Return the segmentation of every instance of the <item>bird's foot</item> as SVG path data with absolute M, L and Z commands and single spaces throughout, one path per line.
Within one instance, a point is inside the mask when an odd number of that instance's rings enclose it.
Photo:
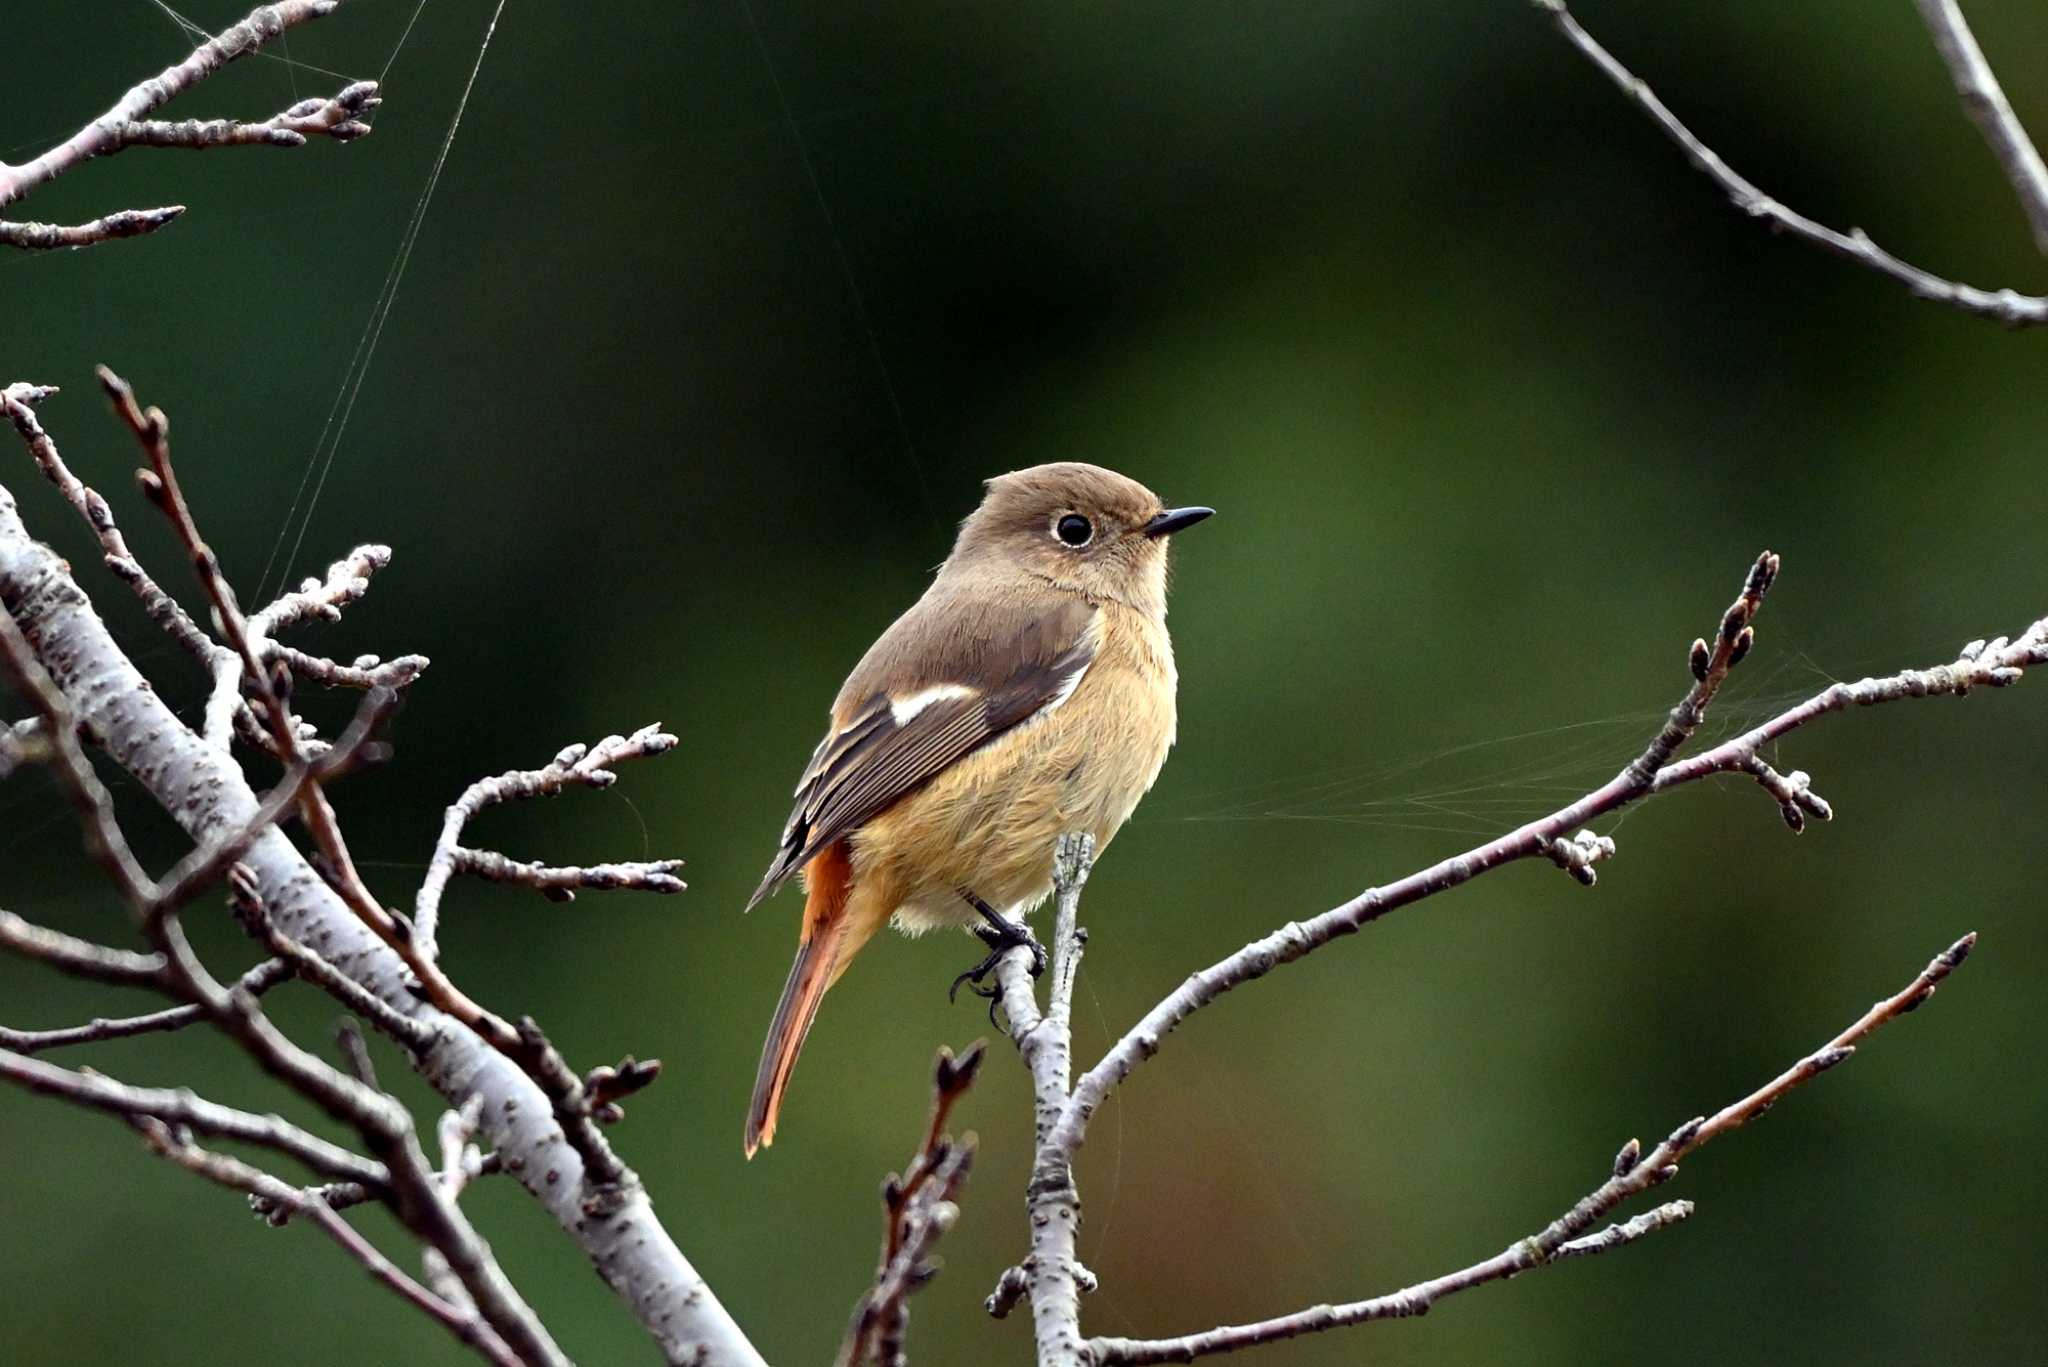
M 955 1001 L 962 983 L 972 984 L 969 991 L 993 1002 L 1000 996 L 1000 989 L 988 981 L 1004 957 L 1011 949 L 1021 946 L 1029 950 L 1032 958 L 1031 973 L 1034 978 L 1043 973 L 1049 961 L 1046 949 L 1022 922 L 1010 920 L 981 906 L 977 907 L 991 921 L 990 925 L 973 927 L 971 931 L 989 947 L 990 952 L 978 965 L 955 978 L 948 991 L 949 1001 Z

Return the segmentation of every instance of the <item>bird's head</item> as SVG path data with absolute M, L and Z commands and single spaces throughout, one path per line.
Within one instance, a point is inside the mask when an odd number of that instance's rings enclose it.
M 990 479 L 981 505 L 964 522 L 946 569 L 982 573 L 1013 571 L 1034 575 L 1060 588 L 1121 602 L 1163 616 L 1168 544 L 1171 534 L 1213 515 L 1208 507 L 1169 508 L 1146 486 L 1106 468 L 1079 462 L 1062 462 L 1027 468 Z

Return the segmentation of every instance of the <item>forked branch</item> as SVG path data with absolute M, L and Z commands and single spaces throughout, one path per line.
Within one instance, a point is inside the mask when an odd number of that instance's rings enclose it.
M 1832 686 L 1730 740 L 1681 759 L 1727 677 L 1754 648 L 1756 619 L 1779 571 L 1779 557 L 1767 551 L 1755 561 L 1711 636 L 1693 642 L 1687 656 L 1693 682 L 1643 751 L 1605 785 L 1512 832 L 1302 921 L 1290 923 L 1191 976 L 1154 1007 L 1072 1085 L 1067 1015 L 1072 974 L 1084 936 L 1074 927 L 1074 903 L 1087 870 L 1085 852 L 1063 841 L 1054 861 L 1059 913 L 1050 1005 L 1040 1012 L 1024 950 L 1006 956 L 998 973 L 1011 1030 L 1035 1082 L 1038 1141 L 1029 1198 L 1032 1254 L 1002 1277 L 988 1307 L 998 1315 L 1029 1295 L 1041 1364 L 1182 1361 L 1192 1342 L 1207 1352 L 1345 1323 L 1415 1313 L 1441 1294 L 1509 1275 L 1552 1258 L 1605 1251 L 1682 1219 L 1687 1212 L 1676 1205 L 1597 1233 L 1587 1231 L 1621 1201 L 1654 1184 L 1627 1154 L 1611 1183 L 1530 1243 L 1434 1283 L 1348 1307 L 1320 1307 L 1282 1320 L 1134 1347 L 1124 1340 L 1085 1340 L 1080 1331 L 1080 1296 L 1093 1283 L 1074 1256 L 1081 1204 L 1072 1176 L 1073 1159 L 1099 1106 L 1185 1019 L 1229 993 L 1388 914 L 1523 858 L 1547 858 L 1590 887 L 1595 864 L 1613 854 L 1614 842 L 1586 825 L 1632 803 L 1713 774 L 1745 773 L 1759 782 L 1794 833 L 1833 812 L 1802 771 L 1782 775 L 1762 758 L 1764 749 L 1814 719 L 1850 707 L 1918 697 L 1950 696 L 2017 683 L 2027 667 L 2048 662 L 2048 616 L 2036 621 L 2015 638 L 1971 641 L 1951 663 Z M 1854 1039 L 1921 1002 L 1969 950 L 1966 936 L 1916 980 L 1831 1044 L 1758 1093 L 1670 1139 L 1650 1156 L 1649 1173 L 1667 1175 L 1692 1147 L 1752 1117 L 1778 1095 L 1843 1058 Z
M 2020 328 L 2048 324 L 2048 297 L 2023 294 L 2011 289 L 1986 290 L 1934 274 L 1879 247 L 1862 228 L 1842 232 L 1810 218 L 1771 197 L 1739 173 L 1677 117 L 1647 84 L 1594 39 L 1573 15 L 1564 0 L 1532 0 L 1569 42 L 1679 147 L 1690 163 L 1719 187 L 1738 211 L 1905 286 L 1912 295 Z M 2038 245 L 2048 252 L 2048 181 L 2039 156 L 2013 114 L 1953 0 L 1917 0 L 1970 112 L 1980 125 L 2024 205 Z
M 1759 1088 L 1713 1114 L 1686 1121 L 1644 1156 L 1638 1141 L 1631 1138 L 1617 1154 L 1609 1179 L 1548 1225 L 1481 1262 L 1372 1299 L 1339 1305 L 1322 1305 L 1260 1322 L 1226 1326 L 1173 1338 L 1146 1340 L 1105 1336 L 1088 1340 L 1081 1360 L 1092 1367 L 1193 1362 L 1200 1358 L 1355 1324 L 1424 1314 L 1446 1297 L 1568 1259 L 1611 1251 L 1691 1217 L 1692 1202 L 1671 1201 L 1627 1220 L 1594 1228 L 1624 1203 L 1677 1177 L 1680 1161 L 1709 1142 L 1760 1117 L 1785 1095 L 1848 1059 L 1863 1039 L 1886 1023 L 1919 1007 L 1970 953 L 1976 939 L 1973 932 L 1936 957 L 1902 990 L 1876 1003 L 1852 1025 Z
M 112 639 L 59 556 L 29 536 L 12 494 L 0 484 L 0 662 L 36 715 L 4 723 L 0 752 L 7 765 L 48 764 L 80 817 L 88 843 L 132 909 L 149 953 L 93 943 L 0 912 L 0 945 L 89 980 L 155 988 L 176 1001 L 167 1012 L 45 1031 L 9 1030 L 9 1042 L 45 1049 L 204 1020 L 228 1035 L 274 1077 L 356 1131 L 367 1154 L 313 1144 L 175 1091 L 132 1088 L 0 1049 L 0 1077 L 131 1117 L 164 1157 L 251 1193 L 277 1222 L 292 1214 L 313 1218 L 389 1287 L 441 1321 L 487 1358 L 551 1365 L 564 1359 L 454 1203 L 462 1179 L 489 1169 L 512 1175 L 552 1213 L 639 1318 L 669 1361 L 758 1367 L 759 1357 L 656 1220 L 647 1194 L 598 1129 L 658 1073 L 658 1064 L 632 1060 L 578 1075 L 532 1021 L 506 1022 L 463 996 L 417 948 L 405 916 L 379 903 L 350 859 L 324 785 L 384 748 L 370 736 L 399 684 L 417 676 L 422 659 L 331 661 L 279 646 L 269 633 L 341 611 L 388 553 L 368 547 L 262 612 L 245 614 L 199 530 L 170 463 L 167 421 L 109 373 L 102 380 L 149 462 L 141 484 L 176 529 L 208 600 L 219 644 L 131 556 L 105 501 L 71 475 L 31 407 L 55 392 L 45 385 L 6 385 L 0 403 L 42 471 L 90 526 L 110 567 L 139 593 L 153 618 L 216 678 L 215 735 L 198 735 L 169 710 Z M 184 937 L 178 909 L 231 871 L 236 906 L 273 958 L 389 1035 L 492 1152 L 471 1163 L 466 1139 L 437 1169 L 420 1147 L 410 1117 L 360 1065 L 346 1073 L 298 1048 L 267 1019 L 256 996 L 276 967 L 236 983 L 215 980 Z M 163 875 L 152 878 L 130 851 L 81 743 L 89 740 L 122 766 L 192 835 L 193 850 Z M 431 1255 L 422 1281 L 365 1258 L 334 1212 L 366 1198 L 387 1204 Z M 317 1157 L 322 1186 L 298 1188 L 219 1163 L 179 1128 L 282 1143 Z M 329 744 L 289 710 L 290 687 L 299 679 L 368 689 L 355 721 Z M 276 757 L 284 773 L 267 796 L 257 796 L 231 746 L 239 738 Z M 317 871 L 278 825 L 295 811 L 322 859 Z
M 1646 750 L 1606 784 L 1542 818 L 1395 882 L 1367 889 L 1348 902 L 1304 921 L 1293 922 L 1190 977 L 1119 1040 L 1075 1085 L 1048 1142 L 1069 1156 L 1085 1135 L 1087 1123 L 1106 1096 L 1183 1021 L 1223 995 L 1404 906 L 1461 885 L 1497 867 L 1533 856 L 1556 857 L 1556 843 L 1567 833 L 1653 794 L 1718 773 L 1757 773 L 1763 748 L 1817 718 L 1846 708 L 1921 697 L 1962 696 L 1979 687 L 1998 688 L 2018 682 L 2027 667 L 2048 662 L 2048 616 L 2035 621 L 2016 638 L 1972 642 L 1950 663 L 1847 683 L 1838 683 L 1744 733 L 1689 758 L 1674 757 L 1702 720 L 1720 682 L 1749 650 L 1756 610 L 1775 577 L 1778 557 L 1766 551 L 1751 569 L 1741 594 L 1722 619 L 1713 649 L 1696 642 L 1691 655 L 1696 681 Z M 1783 808 L 1788 796 L 1797 812 L 1832 813 L 1802 775 L 1797 784 L 1774 773 L 1765 785 Z
M 256 52 L 291 28 L 334 12 L 342 0 L 282 0 L 254 8 L 245 18 L 202 43 L 182 61 L 133 86 L 106 111 L 60 143 L 27 162 L 15 166 L 0 161 L 0 208 L 14 203 L 86 161 L 136 147 L 200 150 L 228 146 L 298 147 L 315 137 L 346 143 L 371 132 L 367 117 L 380 103 L 377 82 L 352 81 L 332 97 L 306 99 L 263 121 L 208 120 L 164 121 L 144 117 L 205 81 L 231 62 Z M 0 245 L 29 249 L 73 248 L 155 232 L 185 212 L 183 204 L 116 212 L 83 224 L 65 225 L 0 220 Z
M 931 1251 L 957 1219 L 959 1200 L 973 1162 L 977 1142 L 971 1133 L 956 1139 L 947 1131 L 952 1110 L 974 1081 L 985 1055 L 985 1043 L 978 1041 L 956 1059 L 950 1049 L 941 1048 L 935 1065 L 932 1110 L 921 1144 L 903 1175 L 891 1174 L 883 1183 L 884 1235 L 875 1281 L 857 1304 L 838 1361 L 838 1367 L 904 1367 L 907 1363 L 908 1298 L 939 1272 Z

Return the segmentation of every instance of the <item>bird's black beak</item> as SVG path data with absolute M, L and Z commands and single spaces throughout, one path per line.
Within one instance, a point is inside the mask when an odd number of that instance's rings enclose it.
M 1162 511 L 1145 524 L 1144 531 L 1147 536 L 1155 538 L 1172 534 L 1211 517 L 1215 511 L 1212 507 L 1190 506 Z

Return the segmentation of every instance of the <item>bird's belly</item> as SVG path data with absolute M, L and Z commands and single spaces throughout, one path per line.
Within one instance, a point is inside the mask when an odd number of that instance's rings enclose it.
M 980 922 L 961 890 L 971 890 L 992 908 L 1014 916 L 1026 913 L 1051 891 L 1052 845 L 1066 831 L 1088 831 L 1096 838 L 1098 852 L 1112 839 L 1159 773 L 1175 733 L 1172 693 L 1143 678 L 1091 673 L 1067 704 L 1023 725 L 962 760 L 896 805 L 871 819 L 854 838 L 855 870 L 886 864 L 889 883 L 901 890 L 893 923 L 907 933 Z

